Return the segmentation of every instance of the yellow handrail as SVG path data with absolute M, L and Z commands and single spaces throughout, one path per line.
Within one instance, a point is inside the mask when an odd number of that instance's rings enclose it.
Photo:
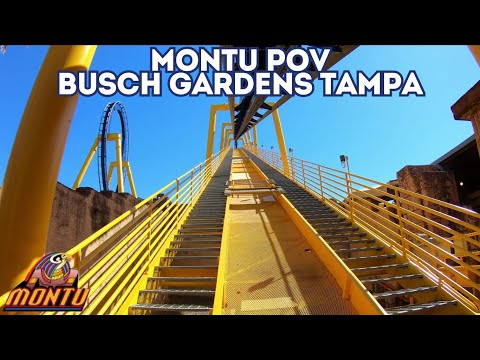
M 480 276 L 480 271 L 477 266 L 480 262 L 479 250 L 480 242 L 475 237 L 480 235 L 480 229 L 476 224 L 480 218 L 480 214 L 468 209 L 420 194 L 389 184 L 385 184 L 368 178 L 299 159 L 289 156 L 290 173 L 286 175 L 297 184 L 324 201 L 358 225 L 360 225 L 379 240 L 429 274 L 433 281 L 438 282 L 439 286 L 463 303 L 477 312 L 480 308 L 480 285 L 459 270 L 462 269 L 471 274 Z M 279 154 L 246 143 L 243 147 L 254 154 L 277 170 L 284 174 Z M 464 261 L 465 257 L 471 258 L 468 262 Z M 463 255 L 457 256 L 451 250 Z
M 68 251 L 67 254 L 73 258 L 71 266 L 79 269 L 80 274 L 79 287 L 87 286 L 90 290 L 89 297 L 82 314 L 114 314 L 118 312 L 142 279 L 152 275 L 154 266 L 173 238 L 193 207 L 230 148 L 226 147 L 219 152 L 160 189 Z M 5 293 L 0 299 L 0 308 L 4 306 L 9 293 Z M 55 312 L 47 312 L 44 314 L 52 314 Z

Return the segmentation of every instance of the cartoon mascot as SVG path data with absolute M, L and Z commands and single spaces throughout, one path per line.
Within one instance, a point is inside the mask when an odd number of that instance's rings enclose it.
M 26 286 L 32 289 L 37 285 L 45 287 L 70 286 L 77 286 L 78 270 L 71 268 L 69 263 L 67 254 L 63 253 L 55 252 L 47 254 L 40 259 L 32 269 L 25 279 Z

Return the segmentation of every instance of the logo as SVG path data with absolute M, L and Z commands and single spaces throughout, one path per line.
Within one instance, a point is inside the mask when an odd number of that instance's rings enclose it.
M 78 270 L 71 268 L 68 260 L 68 256 L 64 253 L 55 252 L 47 254 L 40 259 L 27 275 L 24 281 L 11 291 L 5 304 L 4 311 L 82 311 L 88 297 L 89 289 L 84 288 L 78 289 Z

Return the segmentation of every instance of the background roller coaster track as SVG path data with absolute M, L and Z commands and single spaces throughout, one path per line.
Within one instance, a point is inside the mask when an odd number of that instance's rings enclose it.
M 123 161 L 128 161 L 129 145 L 129 138 L 128 121 L 126 111 L 122 103 L 118 101 L 114 102 L 109 102 L 104 109 L 101 119 L 99 129 L 99 140 L 100 138 L 99 147 L 100 147 L 97 158 L 99 186 L 101 191 L 109 191 L 107 153 L 107 138 L 110 131 L 110 125 L 112 116 L 116 111 L 119 116 L 121 125 L 122 145 L 122 157 Z M 124 167 L 122 176 L 125 180 L 126 177 L 126 170 Z M 118 193 L 118 184 L 116 190 Z

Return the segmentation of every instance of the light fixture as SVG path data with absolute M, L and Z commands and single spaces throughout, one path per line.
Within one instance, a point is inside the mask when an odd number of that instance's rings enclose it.
M 460 181 L 459 185 L 462 186 L 464 185 L 463 181 Z
M 346 155 L 340 155 L 341 166 L 344 168 L 347 167 L 347 171 L 350 172 L 349 164 L 348 160 L 348 156 Z

